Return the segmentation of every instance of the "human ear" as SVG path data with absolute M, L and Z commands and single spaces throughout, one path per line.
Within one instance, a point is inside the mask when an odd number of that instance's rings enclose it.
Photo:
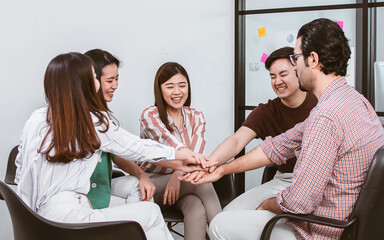
M 310 66 L 313 68 L 317 67 L 319 64 L 319 57 L 317 53 L 313 51 L 310 54 L 308 59 L 310 60 L 308 61 Z

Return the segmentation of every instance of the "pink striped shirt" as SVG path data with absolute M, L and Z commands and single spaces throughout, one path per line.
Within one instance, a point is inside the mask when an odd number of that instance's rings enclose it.
M 384 130 L 373 108 L 365 98 L 346 83 L 345 78 L 338 78 L 332 82 L 322 94 L 317 105 L 306 120 L 284 133 L 274 138 L 268 137 L 261 145 L 264 152 L 273 162 L 279 165 L 296 155 L 297 161 L 293 174 L 293 183 L 277 195 L 277 203 L 283 211 L 299 214 L 310 214 L 343 220 L 347 220 L 352 211 L 375 153 L 384 143 Z M 297 239 L 339 239 L 343 230 L 297 221 L 288 221 L 286 225 L 293 226 Z
M 168 114 L 168 120 L 172 129 L 174 130 L 173 133 L 169 131 L 161 120 L 159 115 L 158 108 L 154 106 L 152 106 L 143 110 L 140 120 L 140 137 L 142 138 L 155 140 L 161 143 L 178 149 L 186 147 L 197 153 L 203 153 L 206 142 L 204 138 L 205 128 L 206 124 L 203 113 L 189 107 L 183 107 L 182 112 L 184 120 L 184 124 L 180 132 Z M 173 169 L 156 166 L 150 163 L 139 163 L 144 171 L 166 174 L 174 173 Z

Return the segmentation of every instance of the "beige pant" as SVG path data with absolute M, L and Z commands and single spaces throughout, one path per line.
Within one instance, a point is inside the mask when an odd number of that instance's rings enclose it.
M 207 183 L 198 185 L 194 185 L 187 182 L 181 181 L 180 188 L 179 199 L 175 205 L 180 209 L 184 216 L 184 240 L 201 240 L 205 239 L 207 223 L 208 225 L 214 217 L 222 210 L 220 203 L 215 190 L 211 183 Z M 153 173 L 149 173 L 150 178 L 156 187 L 156 192 L 154 198 L 155 202 L 163 209 L 170 206 L 163 206 L 163 197 L 166 186 L 170 178 L 170 174 L 166 175 Z

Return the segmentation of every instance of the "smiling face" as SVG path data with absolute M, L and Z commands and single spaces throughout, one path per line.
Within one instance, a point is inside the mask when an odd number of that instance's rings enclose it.
M 106 102 L 111 102 L 113 98 L 115 90 L 118 88 L 118 79 L 119 75 L 118 72 L 118 68 L 116 64 L 110 64 L 103 67 L 100 82 L 101 82 L 101 86 L 104 98 Z
M 163 98 L 166 103 L 166 108 L 167 110 L 171 110 L 173 111 L 181 109 L 184 105 L 188 97 L 188 84 L 187 80 L 182 74 L 178 73 L 162 84 L 160 85 Z
M 296 94 L 299 90 L 299 83 L 294 68 L 288 59 L 282 58 L 284 59 L 279 59 L 273 62 L 269 70 L 271 79 L 271 84 L 274 91 L 279 98 L 283 100 L 288 100 Z

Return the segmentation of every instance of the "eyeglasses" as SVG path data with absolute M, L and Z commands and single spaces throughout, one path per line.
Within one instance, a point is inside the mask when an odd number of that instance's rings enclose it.
M 292 65 L 295 66 L 297 65 L 297 60 L 300 55 L 303 55 L 303 53 L 299 53 L 290 55 L 289 54 L 289 58 Z

